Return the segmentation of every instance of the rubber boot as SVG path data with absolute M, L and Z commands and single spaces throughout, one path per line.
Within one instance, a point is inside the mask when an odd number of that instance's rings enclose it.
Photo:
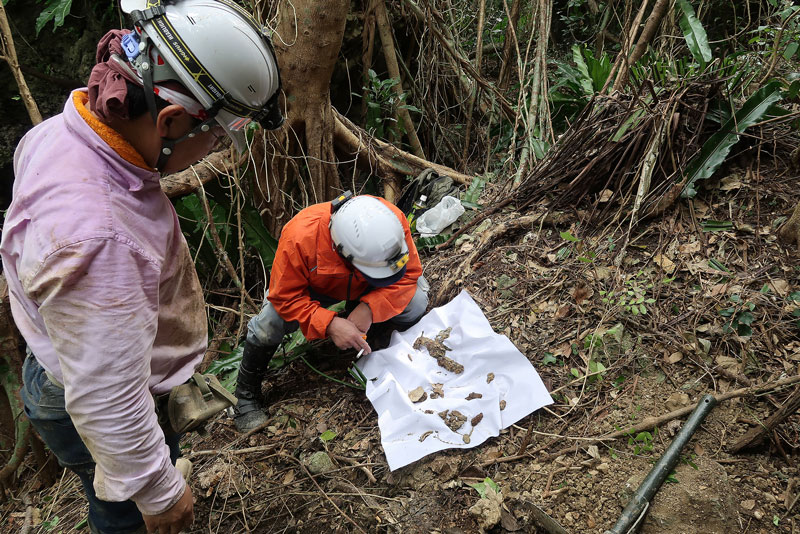
M 261 387 L 268 364 L 277 347 L 258 347 L 246 342 L 238 375 L 235 395 L 238 400 L 237 404 L 234 408 L 234 421 L 238 432 L 248 432 L 266 423 L 268 419 L 259 402 L 261 394 Z

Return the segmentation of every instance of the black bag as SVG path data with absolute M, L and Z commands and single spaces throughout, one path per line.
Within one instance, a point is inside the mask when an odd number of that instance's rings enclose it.
M 397 206 L 407 215 L 410 213 L 415 202 L 423 195 L 427 196 L 426 203 L 427 207 L 432 207 L 438 204 L 444 196 L 450 195 L 460 199 L 463 188 L 446 175 L 441 175 L 432 168 L 428 168 L 421 173 L 407 184 L 401 193 Z M 426 211 L 423 209 L 416 212 L 417 217 Z

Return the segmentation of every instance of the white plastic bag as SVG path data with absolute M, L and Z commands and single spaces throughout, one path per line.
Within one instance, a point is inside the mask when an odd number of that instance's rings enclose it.
M 422 237 L 430 237 L 438 234 L 447 227 L 458 219 L 465 211 L 459 199 L 451 196 L 444 196 L 438 204 L 425 212 L 417 218 L 416 230 L 419 231 Z

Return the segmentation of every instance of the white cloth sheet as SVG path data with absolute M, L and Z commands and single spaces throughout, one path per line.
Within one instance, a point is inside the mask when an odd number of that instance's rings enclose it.
M 480 309 L 466 291 L 462 291 L 456 298 L 444 306 L 431 310 L 414 326 L 404 332 L 394 332 L 389 347 L 361 358 L 356 364 L 367 378 L 366 394 L 377 412 L 382 444 L 391 470 L 397 469 L 434 452 L 446 449 L 475 447 L 532 412 L 553 402 L 534 367 L 507 337 L 495 333 Z M 444 343 L 450 350 L 445 355 L 464 366 L 464 373 L 457 374 L 442 368 L 423 346 L 418 350 L 413 348 L 414 341 L 421 335 L 433 339 L 449 326 L 453 328 Z M 468 419 L 458 431 L 452 431 L 438 414 L 445 410 L 457 410 Z M 423 402 L 411 403 L 408 393 L 421 385 L 428 397 Z M 443 397 L 430 399 L 435 383 L 442 384 Z M 481 421 L 473 427 L 470 422 L 477 414 L 483 414 Z M 481 398 L 465 400 L 472 393 L 481 394 Z M 465 443 L 464 434 L 469 435 L 469 443 Z M 505 401 L 505 408 L 501 411 L 501 401 Z M 494 380 L 486 381 L 491 372 Z

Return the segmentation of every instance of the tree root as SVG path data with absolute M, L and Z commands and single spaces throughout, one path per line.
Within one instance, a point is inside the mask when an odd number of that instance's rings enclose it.
M 796 245 L 798 254 L 800 251 L 800 203 L 798 203 L 791 216 L 781 227 L 778 231 L 779 240 L 786 246 Z
M 194 193 L 200 186 L 231 171 L 236 167 L 242 164 L 244 160 L 238 158 L 234 160 L 230 158 L 230 151 L 223 150 L 211 154 L 196 164 L 180 172 L 165 176 L 160 179 L 161 190 L 170 198 L 174 198 Z

